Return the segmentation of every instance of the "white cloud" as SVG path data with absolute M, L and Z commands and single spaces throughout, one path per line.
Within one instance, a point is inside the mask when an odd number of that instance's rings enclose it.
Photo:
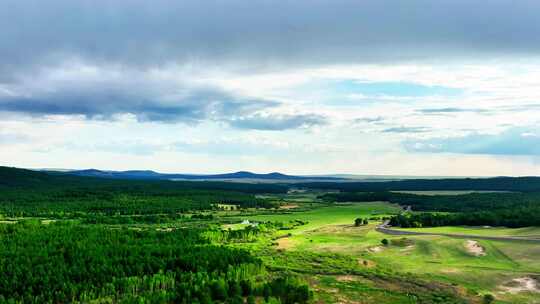
M 214 2 L 215 10 L 203 1 L 151 3 L 136 0 L 129 8 L 110 1 L 89 5 L 82 2 L 55 0 L 45 3 L 13 1 L 10 10 L 0 11 L 0 78 L 0 157 L 5 164 L 35 167 L 93 167 L 127 169 L 141 166 L 171 172 L 210 172 L 246 169 L 306 173 L 340 172 L 349 173 L 428 174 L 532 174 L 539 171 L 533 148 L 526 157 L 510 156 L 484 149 L 485 155 L 456 156 L 440 150 L 446 147 L 441 138 L 462 138 L 462 147 L 483 138 L 520 148 L 520 140 L 533 141 L 539 134 L 532 129 L 540 125 L 540 63 L 538 37 L 537 0 L 476 6 L 467 1 L 443 1 L 434 6 L 424 1 L 371 1 L 309 2 L 296 1 L 270 5 L 257 1 Z M 397 84 L 454 89 L 460 94 L 446 94 L 441 89 L 429 94 L 376 93 L 335 86 L 340 83 Z M 504 141 L 506 133 L 520 129 L 519 141 Z M 501 20 L 486 28 L 482 22 Z M 50 18 L 59 12 L 69 18 Z M 403 143 L 411 142 L 410 150 L 403 149 Z M 109 31 L 96 30 L 98 24 Z

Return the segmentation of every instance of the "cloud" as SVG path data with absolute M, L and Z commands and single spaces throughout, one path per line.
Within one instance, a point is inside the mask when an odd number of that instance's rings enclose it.
M 267 115 L 263 114 L 254 114 L 254 115 L 242 117 L 234 118 L 227 122 L 232 126 L 241 129 L 252 129 L 274 131 L 290 129 L 303 128 L 327 124 L 327 120 L 324 116 L 313 114 L 299 114 L 291 115 L 287 114 L 279 115 L 271 114 Z
M 10 144 L 25 143 L 30 142 L 31 138 L 28 136 L 23 134 L 13 133 L 0 132 L 0 144 Z
M 435 108 L 431 108 L 417 109 L 415 112 L 428 115 L 440 115 L 462 113 L 490 114 L 502 113 L 519 112 L 536 111 L 540 110 L 540 104 L 524 104 L 522 105 L 511 105 L 499 106 L 487 108 L 469 108 L 451 107 Z
M 499 107 L 499 110 L 505 112 L 515 112 L 540 111 L 540 104 L 536 103 L 537 104 L 525 104 L 514 106 L 516 105 L 507 106 L 503 106 Z
M 489 113 L 493 111 L 494 110 L 489 109 L 471 108 L 461 108 L 451 107 L 447 107 L 445 108 L 428 108 L 416 110 L 416 112 L 418 112 L 424 114 L 428 114 L 437 115 L 442 114 L 463 113 Z
M 280 106 L 280 102 L 257 97 L 244 96 L 209 84 L 197 83 L 187 77 L 184 71 L 175 69 L 151 71 L 146 70 L 122 68 L 114 66 L 97 66 L 79 62 L 42 70 L 38 73 L 20 77 L 5 85 L 9 94 L 0 94 L 0 111 L 27 114 L 33 116 L 68 115 L 77 115 L 89 119 L 114 120 L 118 115 L 131 114 L 139 121 L 146 121 L 172 123 L 196 123 L 206 120 L 223 121 L 233 117 L 242 117 Z
M 447 150 L 483 151 L 490 147 L 472 149 L 470 142 L 496 140 L 485 134 L 515 125 L 538 125 L 540 68 L 540 35 L 539 2 L 535 0 L 507 1 L 433 0 L 299 0 L 295 1 L 239 0 L 218 1 L 210 0 L 130 0 L 128 5 L 123 1 L 95 0 L 3 0 L 0 12 L 0 129 L 33 135 L 27 143 L 10 146 L 15 138 L 3 137 L 2 159 L 36 167 L 64 163 L 73 152 L 59 146 L 66 141 L 81 145 L 78 153 L 89 156 L 72 160 L 72 164 L 92 162 L 89 166 L 115 167 L 131 156 L 131 165 L 156 163 L 167 169 L 173 164 L 212 171 L 219 165 L 220 153 L 226 153 L 225 165 L 244 169 L 250 166 L 279 165 L 276 159 L 283 160 L 283 166 L 305 170 L 349 170 L 381 172 L 412 172 L 422 165 L 429 171 L 435 162 L 439 167 L 438 173 L 482 170 L 492 172 L 497 168 L 455 168 L 444 163 L 455 156 L 434 153 Z M 257 146 L 253 143 L 213 142 L 217 138 L 251 138 L 262 135 L 278 143 L 293 143 L 286 151 Z M 398 144 L 404 137 L 410 140 L 409 152 L 431 151 L 432 164 L 423 156 L 404 153 Z M 525 131 L 514 136 L 525 144 L 535 137 Z M 318 132 L 289 131 L 312 127 Z M 160 157 L 149 156 L 144 163 L 140 157 L 159 152 Z M 359 160 L 368 158 L 385 160 L 366 163 Z M 470 135 L 460 143 L 456 135 Z M 269 132 L 248 132 L 244 130 L 264 130 Z M 330 154 L 340 154 L 329 162 Z M 50 153 L 34 154 L 39 149 Z M 197 158 L 210 153 L 213 157 Z M 534 170 L 525 166 L 522 172 Z M 350 162 L 359 165 L 351 169 Z
M 402 126 L 400 127 L 395 127 L 389 128 L 382 130 L 382 132 L 387 133 L 423 133 L 428 132 L 432 129 L 425 127 L 408 127 Z
M 377 116 L 375 117 L 363 117 L 357 118 L 352 121 L 355 123 L 362 123 L 375 124 L 382 123 L 385 119 L 385 118 L 381 116 Z
M 517 127 L 506 130 L 499 134 L 488 134 L 472 133 L 468 135 L 459 137 L 435 138 L 424 140 L 409 140 L 404 142 L 405 149 L 410 152 L 445 153 L 474 154 L 507 155 L 529 155 L 536 156 L 540 155 L 540 129 L 536 127 L 531 128 Z
M 295 102 L 295 98 L 269 90 L 263 93 L 256 88 L 246 95 L 246 82 L 238 81 L 232 90 L 215 82 L 231 75 L 253 77 L 264 67 L 264 71 L 303 70 L 336 64 L 348 67 L 352 64 L 376 64 L 374 73 L 382 77 L 393 73 L 381 69 L 382 64 L 392 62 L 418 63 L 427 58 L 485 58 L 489 56 L 539 54 L 540 41 L 530 38 L 540 35 L 540 22 L 534 13 L 540 6 L 537 1 L 525 0 L 516 4 L 497 0 L 489 5 L 476 5 L 464 0 L 443 0 L 436 3 L 427 0 L 309 1 L 286 1 L 275 3 L 264 1 L 211 1 L 189 0 L 180 2 L 168 0 L 154 1 L 134 0 L 127 6 L 121 2 L 104 0 L 88 1 L 51 0 L 46 2 L 29 0 L 5 0 L 0 15 L 0 110 L 35 115 L 79 115 L 92 119 L 111 119 L 120 114 L 132 114 L 140 121 L 180 122 L 195 123 L 206 120 L 225 121 L 236 127 L 280 130 L 292 126 L 321 125 L 323 120 L 315 115 L 304 115 L 264 117 L 265 110 L 283 105 L 283 100 Z M 395 102 L 411 96 L 452 95 L 462 92 L 454 84 L 417 82 L 400 79 L 363 79 L 361 72 L 355 71 L 353 77 L 337 77 L 343 81 L 329 93 L 349 107 L 352 103 L 347 97 L 375 96 Z M 343 98 L 335 95 L 342 89 Z
M 67 151 L 102 152 L 118 154 L 144 156 L 154 155 L 162 153 L 178 152 L 192 154 L 222 155 L 229 156 L 250 155 L 273 154 L 282 153 L 290 148 L 288 143 L 277 142 L 258 137 L 245 139 L 236 137 L 238 138 L 217 138 L 206 140 L 189 140 L 159 141 L 148 139 L 132 139 L 104 141 L 93 143 L 83 143 L 71 141 L 54 147 L 59 148 Z
M 271 101 L 242 97 L 213 88 L 197 89 L 189 89 L 180 96 L 168 98 L 159 94 L 155 95 L 142 93 L 138 95 L 131 92 L 120 89 L 109 90 L 96 88 L 83 91 L 60 91 L 28 97 L 22 97 L 0 98 L 0 111 L 5 111 L 37 115 L 81 115 L 90 119 L 113 119 L 115 115 L 132 114 L 140 121 L 152 121 L 173 123 L 178 122 L 196 123 L 206 119 L 220 120 L 232 114 L 241 115 L 251 114 L 256 111 L 277 106 L 279 103 Z
M 128 65 L 153 66 L 177 62 L 195 61 L 212 63 L 232 62 L 236 63 L 247 62 L 251 65 L 299 64 L 310 65 L 315 63 L 386 62 L 430 58 L 451 58 L 475 55 L 479 58 L 486 55 L 537 54 L 540 50 L 540 40 L 530 38 L 540 36 L 540 22 L 536 13 L 540 8 L 537 0 L 510 1 L 496 0 L 487 4 L 465 0 L 443 0 L 435 2 L 427 0 L 310 1 L 211 1 L 192 0 L 180 1 L 164 0 L 158 1 L 135 0 L 126 5 L 122 2 L 101 0 L 91 1 L 53 0 L 48 1 L 18 0 L 5 0 L 0 15 L 0 75 L 9 78 L 8 70 L 20 70 L 29 65 L 46 64 L 74 56 L 93 62 L 113 62 Z

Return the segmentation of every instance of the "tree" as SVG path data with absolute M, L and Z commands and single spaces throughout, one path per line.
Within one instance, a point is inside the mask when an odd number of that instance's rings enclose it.
M 389 241 L 386 239 L 382 239 L 381 242 L 384 246 L 388 246 L 389 245 Z
M 252 292 L 252 286 L 250 281 L 248 280 L 243 280 L 239 282 L 242 290 L 242 294 L 243 296 L 247 296 L 251 294 Z
M 368 223 L 368 219 L 364 219 L 363 221 L 363 225 L 368 225 L 369 221 Z
M 225 300 L 227 297 L 227 289 L 225 283 L 223 279 L 220 279 L 213 282 L 212 282 L 211 286 L 212 298 L 218 300 Z
M 483 303 L 488 304 L 492 303 L 493 301 L 494 303 L 495 297 L 493 295 L 489 294 L 485 294 L 483 297 Z
M 241 296 L 242 294 L 242 290 L 241 285 L 236 281 L 234 281 L 229 283 L 229 290 L 228 295 L 231 297 L 237 296 Z
M 230 300 L 226 302 L 229 304 L 242 304 L 244 303 L 243 299 L 240 295 L 236 295 L 230 299 L 228 299 Z
M 361 225 L 362 225 L 363 220 L 361 219 L 363 218 L 356 218 L 354 222 L 354 225 L 357 227 Z

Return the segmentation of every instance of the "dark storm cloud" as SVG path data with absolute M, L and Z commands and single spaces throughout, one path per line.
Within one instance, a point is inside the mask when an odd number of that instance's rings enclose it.
M 0 96 L 0 112 L 8 112 L 23 113 L 34 116 L 61 115 L 79 115 L 88 119 L 113 120 L 118 114 L 133 114 L 140 122 L 184 123 L 193 124 L 208 120 L 221 122 L 239 129 L 282 130 L 308 127 L 326 124 L 326 117 L 312 114 L 295 114 L 291 115 L 267 114 L 266 111 L 279 107 L 281 103 L 276 101 L 242 96 L 213 87 L 203 87 L 183 86 L 176 83 L 156 84 L 156 80 L 146 79 L 140 75 L 130 75 L 133 79 L 129 80 L 81 81 L 67 87 L 57 81 L 42 81 L 46 86 L 59 87 L 54 90 L 37 90 L 31 86 L 27 89 L 31 94 L 24 94 L 12 96 Z
M 81 115 L 90 119 L 113 119 L 116 114 L 134 114 L 139 121 L 147 121 L 196 123 L 206 119 L 222 120 L 231 115 L 249 115 L 261 110 L 278 106 L 277 102 L 247 98 L 235 95 L 215 89 L 195 89 L 189 90 L 189 94 L 167 100 L 158 94 L 153 95 L 143 92 L 134 92 L 124 91 L 120 85 L 117 89 L 103 90 L 93 87 L 87 90 L 81 88 L 50 93 L 37 94 L 37 97 L 22 97 L 0 98 L 0 111 L 17 112 L 38 116 L 43 115 Z
M 198 61 L 214 63 L 231 62 L 246 62 L 251 67 L 261 64 L 302 64 L 391 61 L 411 59 L 440 58 L 481 55 L 536 54 L 540 51 L 540 20 L 537 15 L 540 10 L 540 2 L 533 0 L 512 1 L 504 0 L 481 1 L 477 0 L 374 0 L 254 1 L 159 0 L 155 1 L 140 0 L 124 1 L 86 0 L 3 0 L 0 14 L 0 71 L 17 70 L 32 64 L 49 64 L 69 56 L 77 56 L 92 62 L 115 62 L 130 65 L 156 65 L 178 62 Z M 9 74 L 2 73 L 2 77 L 9 78 Z
M 274 130 L 323 124 L 325 119 L 316 115 L 271 116 L 260 114 L 265 108 L 278 106 L 277 102 L 253 99 L 217 89 L 183 88 L 182 96 L 170 96 L 171 87 L 163 87 L 158 80 L 149 81 L 145 78 L 131 83 L 132 71 L 147 71 L 166 67 L 193 65 L 202 69 L 218 66 L 248 72 L 262 67 L 279 69 L 285 67 L 340 63 L 377 63 L 393 61 L 486 56 L 539 54 L 540 50 L 540 20 L 537 16 L 540 6 L 537 0 L 508 1 L 434 0 L 355 0 L 269 1 L 139 0 L 123 1 L 89 0 L 3 0 L 0 9 L 0 111 L 19 112 L 34 115 L 65 114 L 97 119 L 109 119 L 116 114 L 132 113 L 141 121 L 196 122 L 206 119 L 225 121 L 235 127 Z M 39 73 L 61 67 L 70 67 L 70 61 L 102 68 L 114 67 L 121 71 L 110 82 L 84 78 L 48 79 Z M 32 86 L 34 75 L 41 75 L 46 81 L 39 86 Z
M 227 122 L 232 126 L 241 129 L 251 129 L 275 131 L 289 129 L 293 129 L 305 127 L 309 127 L 319 125 L 324 125 L 328 122 L 324 116 L 312 114 L 282 115 L 267 115 L 255 114 L 249 116 L 232 119 Z

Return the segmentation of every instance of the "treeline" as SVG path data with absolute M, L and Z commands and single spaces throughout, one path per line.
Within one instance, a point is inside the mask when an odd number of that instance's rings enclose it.
M 214 210 L 216 202 L 233 204 L 238 205 L 240 209 L 245 208 L 272 208 L 278 205 L 268 200 L 257 198 L 252 194 L 217 190 L 188 190 L 168 191 L 149 185 L 145 187 L 141 187 L 130 189 L 112 187 L 107 189 L 86 188 L 24 189 L 12 189 L 0 191 L 0 214 L 12 216 L 80 217 L 87 213 L 108 215 L 123 215 L 168 213 L 169 214 L 193 211 Z
M 385 201 L 398 204 L 405 207 L 410 207 L 414 211 L 451 212 L 447 214 L 416 213 L 408 215 L 393 216 L 391 223 L 393 226 L 410 227 L 426 227 L 454 225 L 482 225 L 515 227 L 540 226 L 540 193 L 475 193 L 455 195 L 421 195 L 387 192 L 359 192 L 357 193 L 331 193 L 319 197 L 327 201 L 344 202 L 348 201 L 352 202 Z
M 443 226 L 459 226 L 463 225 L 470 226 L 501 226 L 513 228 L 536 226 L 540 226 L 540 208 L 536 207 L 526 207 L 515 209 L 469 212 L 447 213 L 420 213 L 404 214 L 393 216 L 390 220 L 389 225 L 406 228 L 434 227 Z
M 540 192 L 540 177 L 496 177 L 494 178 L 456 178 L 434 179 L 414 179 L 394 181 L 378 182 L 321 182 L 301 183 L 295 184 L 298 188 L 325 189 L 338 190 L 344 192 L 368 192 L 391 191 L 403 190 L 414 191 L 441 190 L 470 190 L 505 191 L 528 192 Z
M 399 204 L 403 206 L 411 206 L 414 211 L 432 211 L 455 212 L 471 212 L 491 210 L 508 210 L 524 208 L 536 208 L 540 207 L 540 193 L 473 193 L 457 195 L 434 195 L 430 196 L 399 193 L 391 193 L 389 199 L 390 202 Z
M 193 218 L 185 215 L 172 213 L 174 214 L 161 214 L 139 215 L 117 215 L 111 216 L 92 214 L 81 214 L 81 223 L 86 224 L 97 224 L 118 225 L 141 224 L 153 224 L 168 223 L 180 220 L 187 220 Z
M 164 232 L 152 230 L 110 229 L 99 226 L 85 226 L 62 223 L 43 225 L 36 221 L 24 221 L 18 224 L 0 226 L 0 303 L 66 303 L 100 301 L 119 303 L 242 303 L 254 303 L 257 298 L 267 301 L 278 300 L 282 303 L 306 303 L 311 295 L 308 287 L 294 278 L 271 277 L 267 274 L 261 261 L 245 250 L 211 244 L 202 231 L 191 229 L 181 229 Z
M 318 198 L 328 202 L 365 202 L 386 201 L 390 201 L 392 193 L 388 192 L 341 192 L 337 193 L 328 193 L 318 196 Z
M 233 204 L 241 208 L 273 208 L 278 204 L 268 200 L 255 197 L 255 193 L 264 192 L 283 192 L 287 190 L 281 186 L 231 183 L 205 182 L 140 181 L 124 180 L 116 180 L 47 174 L 33 171 L 0 167 L 0 214 L 11 216 L 80 217 L 87 213 L 109 215 L 118 215 L 151 214 L 165 213 L 169 214 L 193 211 L 215 209 L 215 204 Z
M 330 193 L 320 196 L 321 199 L 331 202 L 357 202 L 386 201 L 404 206 L 410 206 L 415 211 L 467 212 L 501 209 L 512 209 L 524 207 L 533 207 L 540 206 L 540 193 L 516 193 L 512 192 L 502 193 L 473 193 L 454 195 L 421 195 L 404 193 L 386 192 L 363 192 L 347 193 Z

